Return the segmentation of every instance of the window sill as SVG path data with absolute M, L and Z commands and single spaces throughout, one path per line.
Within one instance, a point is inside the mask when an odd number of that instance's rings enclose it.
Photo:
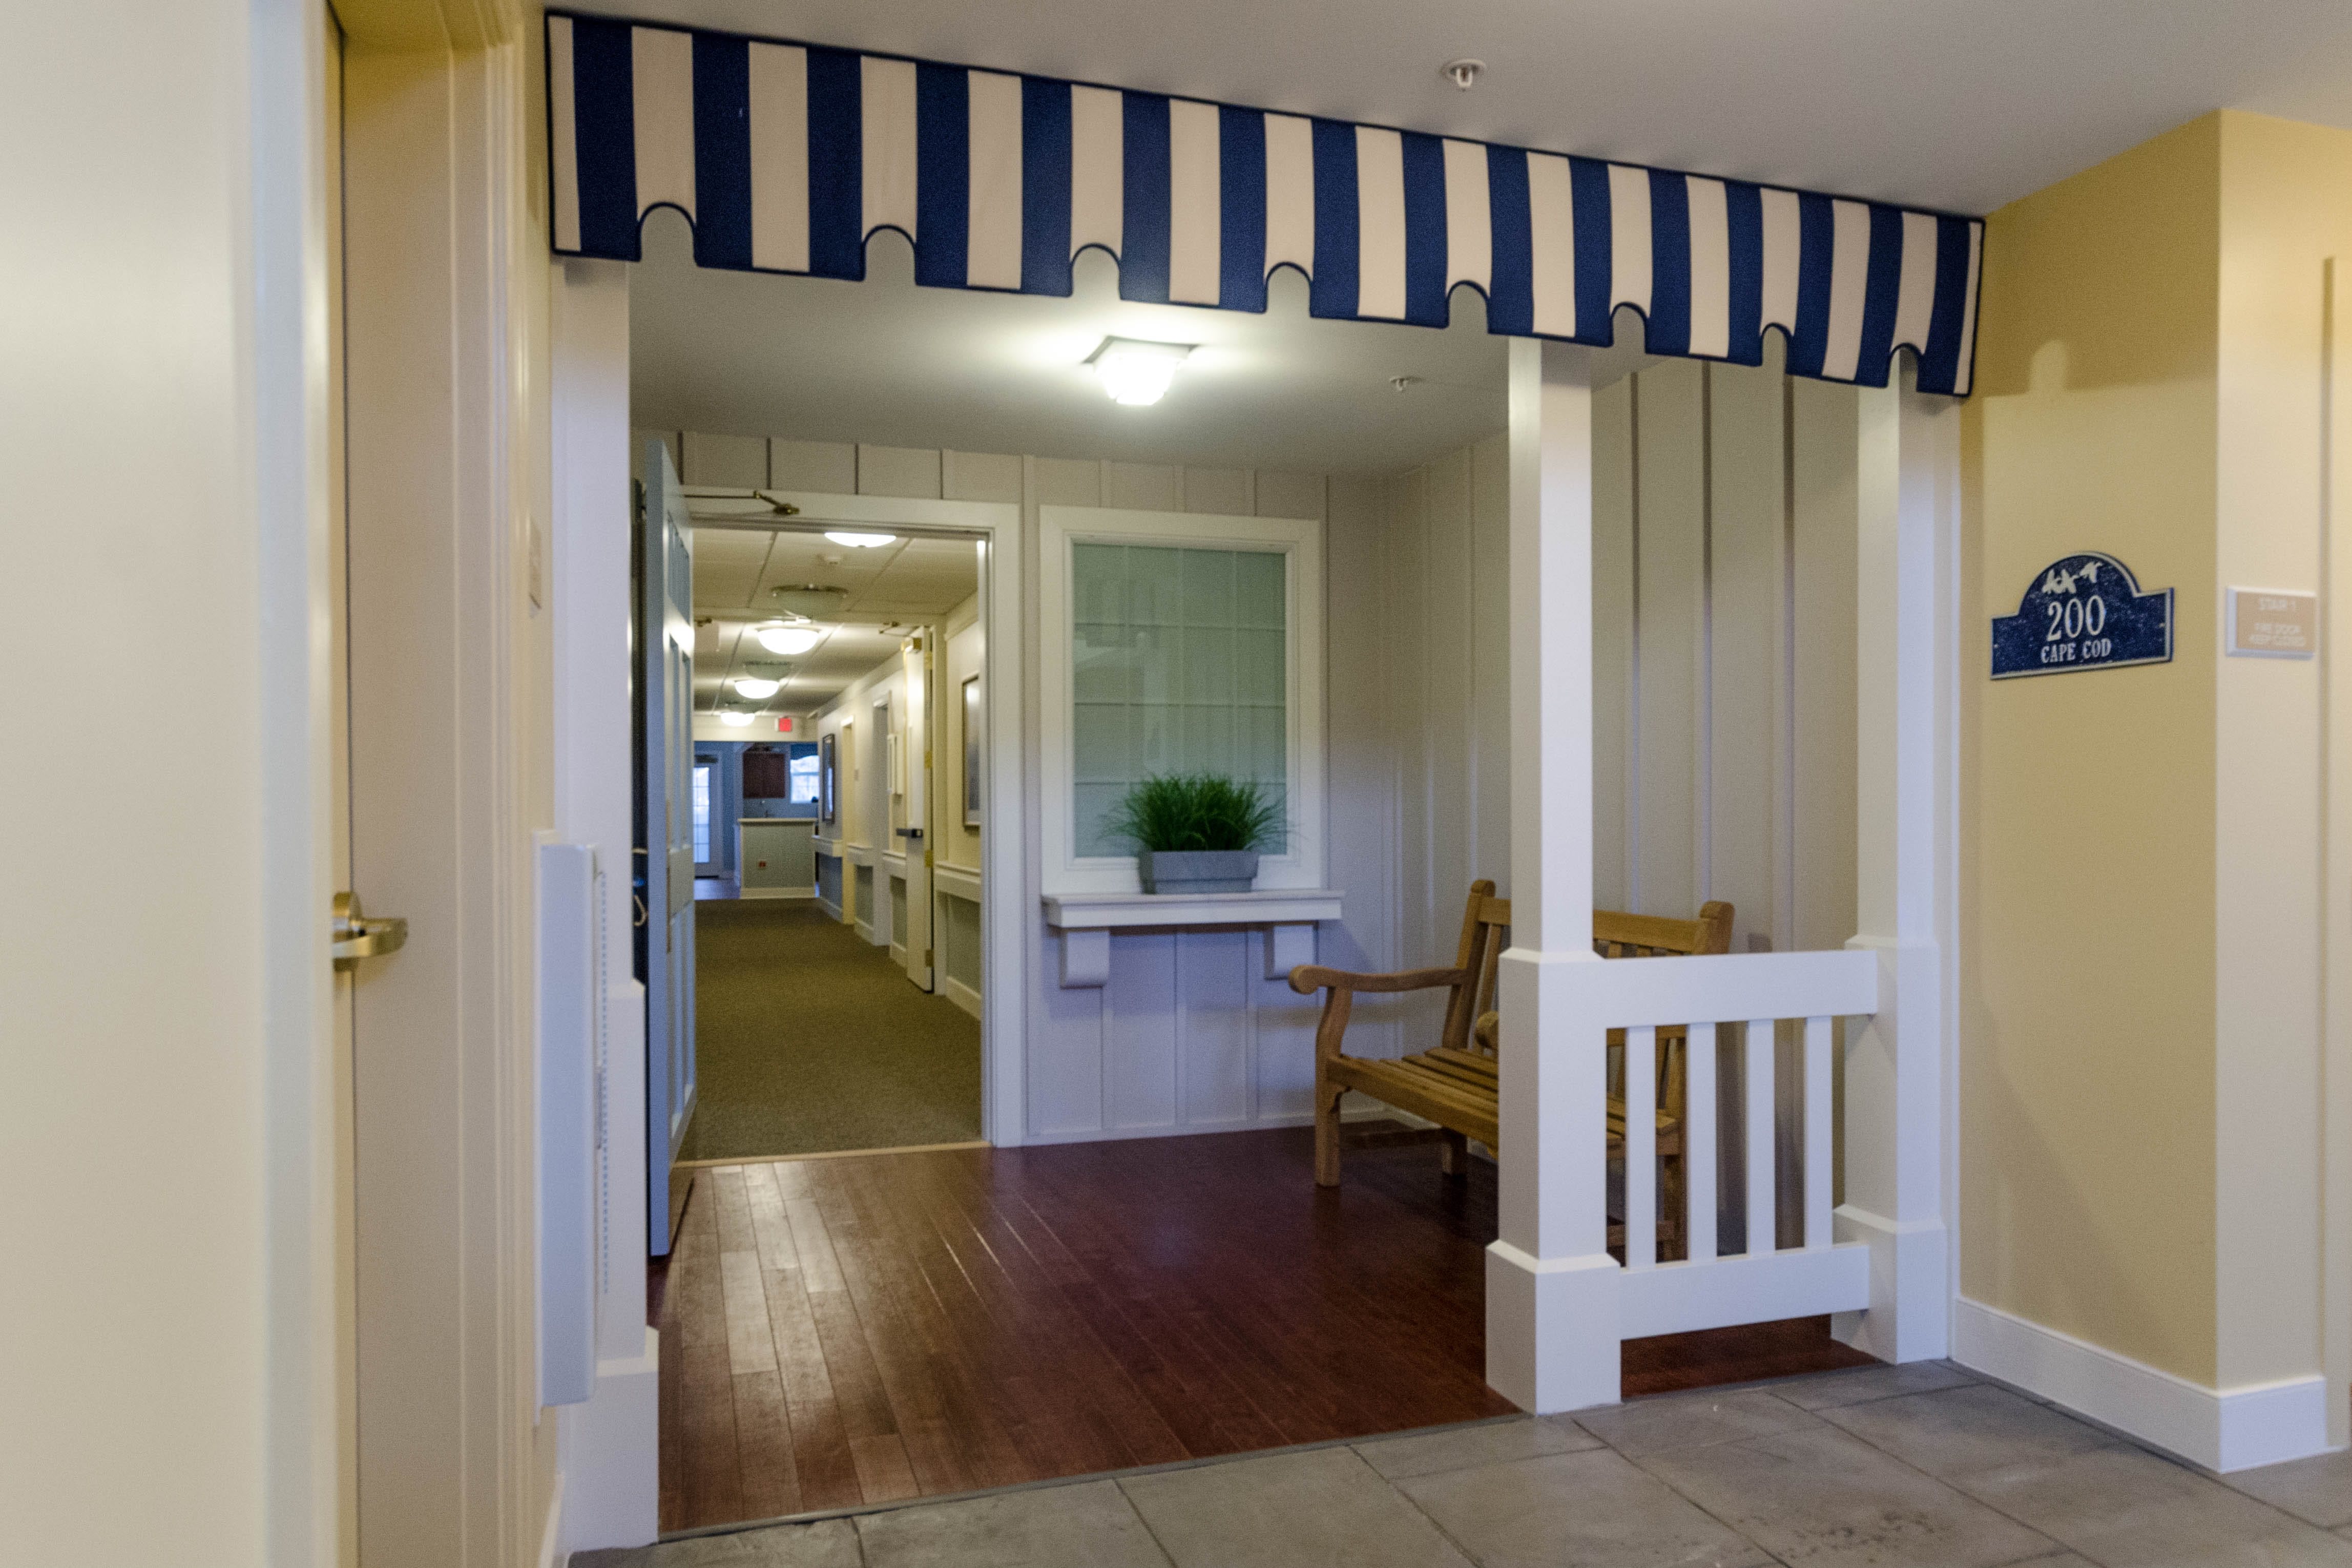
M 1198 928 L 1262 928 L 1266 930 L 1265 978 L 1280 979 L 1299 965 L 1315 962 L 1317 922 L 1340 919 L 1342 895 L 1334 890 L 1274 890 L 1223 894 L 1109 894 L 1046 895 L 1043 900 L 1048 926 L 1062 932 L 1060 984 L 1065 989 L 1105 987 L 1109 977 L 1111 933 Z
M 1043 898 L 1048 925 L 1059 929 L 1150 929 L 1206 925 L 1262 925 L 1340 919 L 1342 894 L 1326 889 L 1261 889 L 1242 893 L 1187 894 L 1047 894 Z

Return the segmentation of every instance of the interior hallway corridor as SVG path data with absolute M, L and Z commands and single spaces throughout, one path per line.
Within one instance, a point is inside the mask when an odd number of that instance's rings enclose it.
M 945 998 L 916 989 L 886 948 L 871 945 L 810 900 L 704 900 L 696 903 L 698 1102 L 678 1158 L 696 1161 L 961 1143 L 981 1136 L 981 1037 L 979 1022 Z

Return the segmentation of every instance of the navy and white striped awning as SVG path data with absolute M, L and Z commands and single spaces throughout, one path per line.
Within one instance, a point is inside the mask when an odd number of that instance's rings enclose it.
M 554 248 L 564 255 L 636 260 L 643 216 L 667 204 L 692 222 L 697 262 L 709 267 L 860 279 L 869 235 L 894 227 L 912 243 L 920 284 L 1068 296 L 1076 253 L 1096 246 L 1117 258 L 1125 299 L 1263 311 L 1273 269 L 1291 265 L 1308 277 L 1313 316 L 1445 325 L 1450 289 L 1465 282 L 1483 291 L 1491 331 L 1609 345 L 1617 306 L 1644 314 L 1649 352 L 1760 364 L 1767 328 L 1785 331 L 1791 373 L 1883 387 L 1896 349 L 1916 352 L 1920 390 L 1965 395 L 1971 379 L 1982 220 L 1692 174 L 1149 93 L 707 31 L 551 13 L 547 20 Z

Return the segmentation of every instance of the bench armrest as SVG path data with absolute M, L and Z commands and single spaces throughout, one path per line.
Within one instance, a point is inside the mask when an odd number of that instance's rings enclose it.
M 1295 967 L 1287 978 L 1292 990 L 1302 995 L 1327 988 L 1373 993 L 1394 993 L 1451 987 L 1465 983 L 1471 978 L 1469 970 L 1459 968 L 1433 968 L 1382 974 L 1349 972 L 1314 965 Z

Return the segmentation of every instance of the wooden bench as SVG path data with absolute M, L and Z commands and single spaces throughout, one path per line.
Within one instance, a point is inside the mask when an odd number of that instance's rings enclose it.
M 1481 879 L 1470 890 L 1455 966 L 1389 974 L 1360 974 L 1309 965 L 1293 969 L 1288 982 L 1297 993 L 1326 992 L 1317 1035 L 1316 1180 L 1327 1187 L 1339 1181 L 1339 1101 L 1352 1089 L 1442 1128 L 1441 1166 L 1448 1176 L 1463 1174 L 1470 1140 L 1499 1151 L 1496 1022 L 1494 1003 L 1497 965 L 1510 923 L 1510 902 L 1494 896 L 1494 883 Z M 1436 1048 L 1399 1059 L 1359 1058 L 1344 1054 L 1344 1035 L 1357 994 L 1394 994 L 1442 988 L 1450 993 Z M 1710 901 L 1690 922 L 1596 909 L 1593 915 L 1594 950 L 1605 958 L 1725 953 L 1728 947 L 1735 911 L 1730 904 Z M 1657 1151 L 1669 1165 L 1668 1196 L 1678 1185 L 1687 1030 L 1669 1025 L 1657 1030 Z M 1611 1150 L 1622 1152 L 1624 1119 L 1622 1081 L 1622 1030 L 1613 1030 L 1609 1120 Z M 1680 1205 L 1666 1202 L 1661 1210 L 1678 1216 Z

